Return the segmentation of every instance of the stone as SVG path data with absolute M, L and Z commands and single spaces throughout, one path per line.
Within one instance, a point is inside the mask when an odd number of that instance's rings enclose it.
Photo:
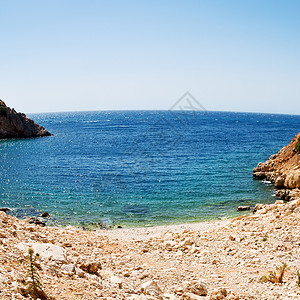
M 22 251 L 24 251 L 24 255 L 27 256 L 28 254 L 28 248 L 31 247 L 33 248 L 35 253 L 39 253 L 42 259 L 43 258 L 47 258 L 62 263 L 66 263 L 67 261 L 66 254 L 66 250 L 60 246 L 54 245 L 50 243 L 20 243 L 15 246 L 15 247 Z
M 200 296 L 206 296 L 208 292 L 206 286 L 205 287 L 204 283 L 198 282 L 189 282 L 184 290 L 185 293 L 191 293 Z
M 4 232 L 6 231 L 0 230 L 0 238 L 7 238 L 7 234 Z
M 245 211 L 250 210 L 250 206 L 238 206 L 237 209 L 237 211 Z
M 14 279 L 19 282 L 24 282 L 25 280 L 24 276 L 19 273 L 17 273 L 14 275 Z
M 281 176 L 280 176 L 276 179 L 275 183 L 275 187 L 277 188 L 281 188 L 285 186 L 284 185 L 285 179 Z
M 44 212 L 40 214 L 40 218 L 41 217 L 45 218 L 50 217 L 50 214 L 46 212 Z
M 61 271 L 66 274 L 71 275 L 74 273 L 75 269 L 75 265 L 73 264 L 65 264 L 61 266 Z
M 122 288 L 122 284 L 123 280 L 119 277 L 114 275 L 110 277 L 109 281 L 113 284 L 117 285 L 120 289 Z
M 98 263 L 94 262 L 82 262 L 80 266 L 81 269 L 86 272 L 90 274 L 94 274 L 97 275 L 98 273 L 98 269 L 100 266 Z
M 83 276 L 84 278 L 85 272 L 83 270 L 77 267 L 75 267 L 75 274 L 82 278 Z
M 258 179 L 265 179 L 266 178 L 266 174 L 263 172 L 253 172 L 253 177 L 257 178 Z
M 146 282 L 141 285 L 141 291 L 146 295 L 148 295 L 156 297 L 159 299 L 164 299 L 161 296 L 162 292 L 158 285 L 157 284 L 154 280 L 151 280 Z
M 294 213 L 299 213 L 300 211 L 300 207 L 296 207 L 298 208 L 295 208 Z
M 190 239 L 188 238 L 184 240 L 184 244 L 185 246 L 189 246 L 193 245 L 193 241 Z
M 288 189 L 300 188 L 300 170 L 291 170 L 291 171 L 287 173 L 286 178 L 284 183 L 285 187 L 290 188 Z
M 263 209 L 264 205 L 262 204 L 256 204 L 252 211 L 253 214 L 257 212 L 259 210 Z
M 25 220 L 30 224 L 34 224 L 44 226 L 46 225 L 46 223 L 41 221 L 36 217 L 31 217 Z
M 226 299 L 226 298 L 228 294 L 227 290 L 225 288 L 221 288 L 221 289 L 216 290 L 212 292 L 209 299 L 212 300 L 219 300 Z
M 0 275 L 0 283 L 5 283 L 7 280 L 6 276 L 5 276 L 1 274 Z

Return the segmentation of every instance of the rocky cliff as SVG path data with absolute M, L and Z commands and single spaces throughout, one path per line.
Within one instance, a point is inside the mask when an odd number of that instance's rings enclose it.
M 8 107 L 6 105 L 1 99 L 0 101 L 0 139 L 15 138 L 22 138 L 35 137 L 50 136 L 51 134 L 44 128 L 35 123 L 34 121 L 26 117 L 26 115 L 22 113 L 17 113 L 15 110 Z
M 253 176 L 259 179 L 266 179 L 272 182 L 278 190 L 277 195 L 278 196 L 286 200 L 290 200 L 297 197 L 300 193 L 300 154 L 295 150 L 295 146 L 300 136 L 299 132 L 293 139 L 291 143 L 281 149 L 278 153 L 271 156 L 267 161 L 263 163 L 259 163 L 256 168 L 253 169 Z

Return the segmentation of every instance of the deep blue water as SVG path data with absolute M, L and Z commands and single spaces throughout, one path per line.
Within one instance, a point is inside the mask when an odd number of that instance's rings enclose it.
M 114 225 L 137 226 L 186 222 L 223 218 L 237 215 L 236 209 L 237 205 L 253 205 L 258 202 L 268 203 L 274 201 L 274 189 L 272 185 L 263 183 L 252 178 L 252 169 L 258 162 L 267 160 L 270 155 L 276 153 L 300 131 L 300 116 L 244 113 L 211 112 L 124 111 L 90 112 L 35 114 L 29 116 L 50 131 L 55 136 L 45 138 L 5 140 L 0 141 L 1 160 L 0 169 L 0 206 L 7 206 L 13 209 L 12 214 L 21 217 L 39 214 L 42 210 L 51 213 L 51 219 L 47 224 L 74 225 L 85 225 L 102 222 Z

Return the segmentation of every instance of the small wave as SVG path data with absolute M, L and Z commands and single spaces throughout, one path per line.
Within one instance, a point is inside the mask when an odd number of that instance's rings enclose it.
M 272 182 L 267 180 L 262 180 L 262 183 L 267 184 L 272 184 Z

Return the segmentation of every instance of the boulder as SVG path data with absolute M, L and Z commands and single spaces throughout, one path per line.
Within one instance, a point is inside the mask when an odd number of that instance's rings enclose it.
M 275 187 L 278 188 L 283 188 L 284 186 L 285 178 L 281 176 L 279 176 L 275 181 Z
M 296 188 L 300 188 L 300 170 L 291 170 L 287 175 L 284 183 L 285 187 L 292 189 Z
M 20 243 L 15 246 L 19 249 L 19 250 L 24 251 L 24 255 L 27 256 L 27 252 L 29 247 L 33 248 L 35 253 L 40 253 L 38 254 L 42 257 L 40 258 L 48 258 L 61 263 L 66 263 L 67 260 L 66 255 L 66 250 L 60 246 L 54 245 L 50 243 Z

